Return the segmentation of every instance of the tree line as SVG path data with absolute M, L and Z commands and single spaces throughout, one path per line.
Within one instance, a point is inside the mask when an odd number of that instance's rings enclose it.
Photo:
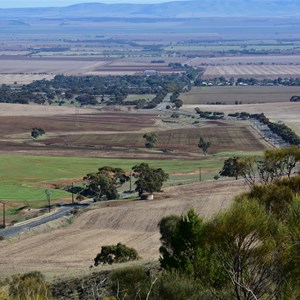
M 190 67 L 186 67 L 186 72 L 160 75 L 136 75 L 114 76 L 96 76 L 92 75 L 84 76 L 73 76 L 57 75 L 51 80 L 39 80 L 32 83 L 20 86 L 16 85 L 10 86 L 3 84 L 0 88 L 0 102 L 5 103 L 13 103 L 26 104 L 30 103 L 43 104 L 51 104 L 55 102 L 61 104 L 67 101 L 77 102 L 81 105 L 95 105 L 100 103 L 104 103 L 110 105 L 126 105 L 124 101 L 129 94 L 153 94 L 156 96 L 149 102 L 144 102 L 142 106 L 140 101 L 136 100 L 128 104 L 136 105 L 140 108 L 152 108 L 162 101 L 168 93 L 172 93 L 176 91 L 181 91 L 186 87 L 190 87 L 194 78 L 198 76 L 199 71 Z
M 272 122 L 266 117 L 264 113 L 256 114 L 251 114 L 246 112 L 242 112 L 240 113 L 232 113 L 227 115 L 230 117 L 239 118 L 244 120 L 247 119 L 254 119 L 258 121 L 262 124 L 268 126 L 269 129 L 280 137 L 287 143 L 293 145 L 300 145 L 300 137 L 289 127 L 286 124 L 282 123 L 276 123 Z

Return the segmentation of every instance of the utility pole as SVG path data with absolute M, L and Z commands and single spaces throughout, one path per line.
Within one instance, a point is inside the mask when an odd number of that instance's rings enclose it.
M 45 191 L 46 197 L 47 195 L 48 205 L 48 211 L 51 212 L 51 208 L 50 197 L 50 192 L 47 188 Z
M 101 191 L 101 187 L 99 184 L 98 186 L 99 191 L 98 196 L 98 201 L 100 201 Z
M 72 194 L 72 204 L 74 204 L 74 193 L 73 188 L 74 190 L 74 184 L 72 181 L 72 192 L 71 190 Z
M 6 228 L 6 216 L 5 207 L 6 203 L 5 202 L 1 202 L 3 206 L 3 228 Z
M 203 168 L 199 167 L 199 182 L 202 182 L 202 169 Z
M 132 172 L 130 172 L 130 193 L 132 190 Z

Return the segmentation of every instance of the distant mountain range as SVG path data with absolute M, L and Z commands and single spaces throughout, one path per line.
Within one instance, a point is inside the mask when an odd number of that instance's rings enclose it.
M 207 17 L 279 17 L 300 16 L 300 0 L 199 0 L 195 1 L 176 1 L 157 4 L 114 4 L 92 3 L 78 4 L 65 7 L 33 8 L 0 9 L 0 18 L 4 19 L 11 18 L 84 18 L 90 17 L 93 18 L 97 17 L 146 18 L 174 18 Z

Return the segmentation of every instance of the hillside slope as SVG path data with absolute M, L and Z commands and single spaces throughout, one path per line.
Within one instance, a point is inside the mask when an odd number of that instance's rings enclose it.
M 186 212 L 191 208 L 195 208 L 198 213 L 205 217 L 209 217 L 230 205 L 234 194 L 240 193 L 245 186 L 243 181 L 220 181 L 165 188 L 164 193 L 158 195 L 154 201 L 137 201 L 120 204 L 106 203 L 102 207 L 90 210 L 82 214 L 68 227 L 41 234 L 19 241 L 1 245 L 0 250 L 1 271 L 2 275 L 13 271 L 17 272 L 21 269 L 46 271 L 55 270 L 65 271 L 69 268 L 80 269 L 86 269 L 93 263 L 93 259 L 100 250 L 101 246 L 121 242 L 136 249 L 144 259 L 159 259 L 159 234 L 157 226 L 162 217 L 172 214 L 179 215 Z

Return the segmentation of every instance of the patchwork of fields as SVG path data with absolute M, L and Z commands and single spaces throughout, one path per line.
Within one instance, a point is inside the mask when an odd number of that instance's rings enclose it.
M 8 116 L 9 106 L 6 103 L 7 112 L 0 116 L 0 144 L 1 148 L 0 163 L 1 184 L 0 195 L 0 200 L 7 201 L 8 214 L 15 214 L 21 206 L 36 207 L 45 206 L 45 189 L 50 189 L 53 203 L 62 201 L 71 202 L 71 195 L 61 188 L 74 182 L 81 182 L 84 175 L 90 172 L 95 172 L 100 166 L 109 165 L 123 168 L 129 172 L 133 166 L 142 162 L 148 162 L 151 166 L 163 168 L 171 176 L 166 185 L 177 185 L 199 181 L 199 167 L 202 167 L 202 180 L 212 179 L 218 173 L 227 154 L 249 152 L 261 153 L 265 148 L 265 144 L 248 125 L 209 121 L 198 121 L 193 125 L 195 119 L 190 118 L 190 123 L 183 123 L 185 118 L 177 120 L 170 128 L 163 120 L 175 121 L 167 115 L 158 115 L 154 113 L 143 113 L 119 111 L 105 111 L 99 112 L 91 111 L 74 114 L 73 110 L 66 108 L 64 115 L 54 115 L 57 108 L 51 108 L 48 114 L 39 116 L 39 109 L 42 111 L 42 107 L 32 112 L 31 117 L 28 110 L 23 116 L 20 108 L 24 107 L 23 113 L 31 106 L 12 106 L 11 112 L 15 117 Z M 158 136 L 158 143 L 154 149 L 146 149 L 143 134 L 149 131 L 155 131 Z M 212 143 L 209 154 L 206 158 L 197 146 L 200 135 Z M 46 131 L 46 135 L 36 140 L 31 139 L 30 132 L 33 127 L 41 127 Z

